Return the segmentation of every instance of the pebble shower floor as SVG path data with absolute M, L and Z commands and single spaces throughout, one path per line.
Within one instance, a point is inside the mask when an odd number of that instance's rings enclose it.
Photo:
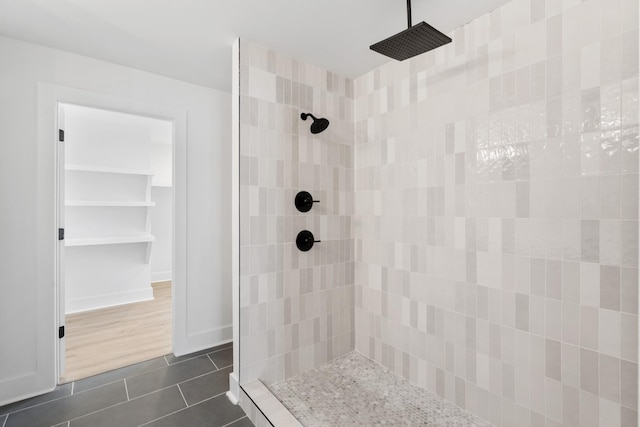
M 305 427 L 322 426 L 423 426 L 446 427 L 491 427 L 490 423 L 483 421 L 440 397 L 407 381 L 373 361 L 356 352 L 351 352 L 318 368 L 270 387 L 272 392 Z

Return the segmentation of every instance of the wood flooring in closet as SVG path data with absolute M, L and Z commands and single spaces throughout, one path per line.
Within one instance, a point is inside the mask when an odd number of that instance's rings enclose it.
M 172 316 L 171 291 L 171 282 L 153 283 L 154 300 L 67 315 L 66 319 L 66 371 L 61 378 L 61 383 L 69 382 L 172 353 L 171 340 Z

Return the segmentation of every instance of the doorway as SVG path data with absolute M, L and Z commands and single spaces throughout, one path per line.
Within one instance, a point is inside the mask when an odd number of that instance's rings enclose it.
M 59 383 L 68 382 L 161 356 L 172 352 L 172 322 L 174 305 L 172 301 L 173 243 L 173 169 L 174 131 L 172 121 L 152 117 L 61 102 L 58 107 L 59 144 L 58 149 L 58 221 L 62 243 L 58 248 L 59 318 L 61 328 Z

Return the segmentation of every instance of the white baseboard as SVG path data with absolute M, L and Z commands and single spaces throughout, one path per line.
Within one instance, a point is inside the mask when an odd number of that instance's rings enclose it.
M 105 308 L 119 305 L 132 303 L 151 300 L 153 299 L 153 290 L 149 285 L 148 289 L 143 289 L 123 292 L 73 300 L 65 302 L 65 314 L 69 314 Z
M 222 327 L 187 335 L 184 340 L 178 338 L 182 338 L 174 334 L 174 353 L 176 356 L 180 356 L 184 355 L 231 342 L 233 339 L 232 335 L 233 329 L 232 325 L 228 325 Z
M 229 384 L 230 390 L 226 394 L 226 395 L 233 405 L 239 405 L 239 383 L 238 378 L 235 372 L 231 372 L 229 375 Z
M 162 272 L 152 272 L 151 275 L 151 283 L 156 283 L 160 282 L 171 281 L 172 279 L 172 271 L 164 271 Z

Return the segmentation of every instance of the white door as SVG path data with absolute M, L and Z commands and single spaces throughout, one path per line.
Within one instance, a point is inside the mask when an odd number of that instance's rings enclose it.
M 66 351 L 65 324 L 65 243 L 64 235 L 65 225 L 65 151 L 64 132 L 65 128 L 64 119 L 64 106 L 58 105 L 58 132 L 57 155 L 57 172 L 56 176 L 57 182 L 56 186 L 57 190 L 56 198 L 57 202 L 57 222 L 58 228 L 57 257 L 56 261 L 58 290 L 57 312 L 58 330 L 58 368 L 57 374 L 58 382 L 64 374 L 65 370 Z

